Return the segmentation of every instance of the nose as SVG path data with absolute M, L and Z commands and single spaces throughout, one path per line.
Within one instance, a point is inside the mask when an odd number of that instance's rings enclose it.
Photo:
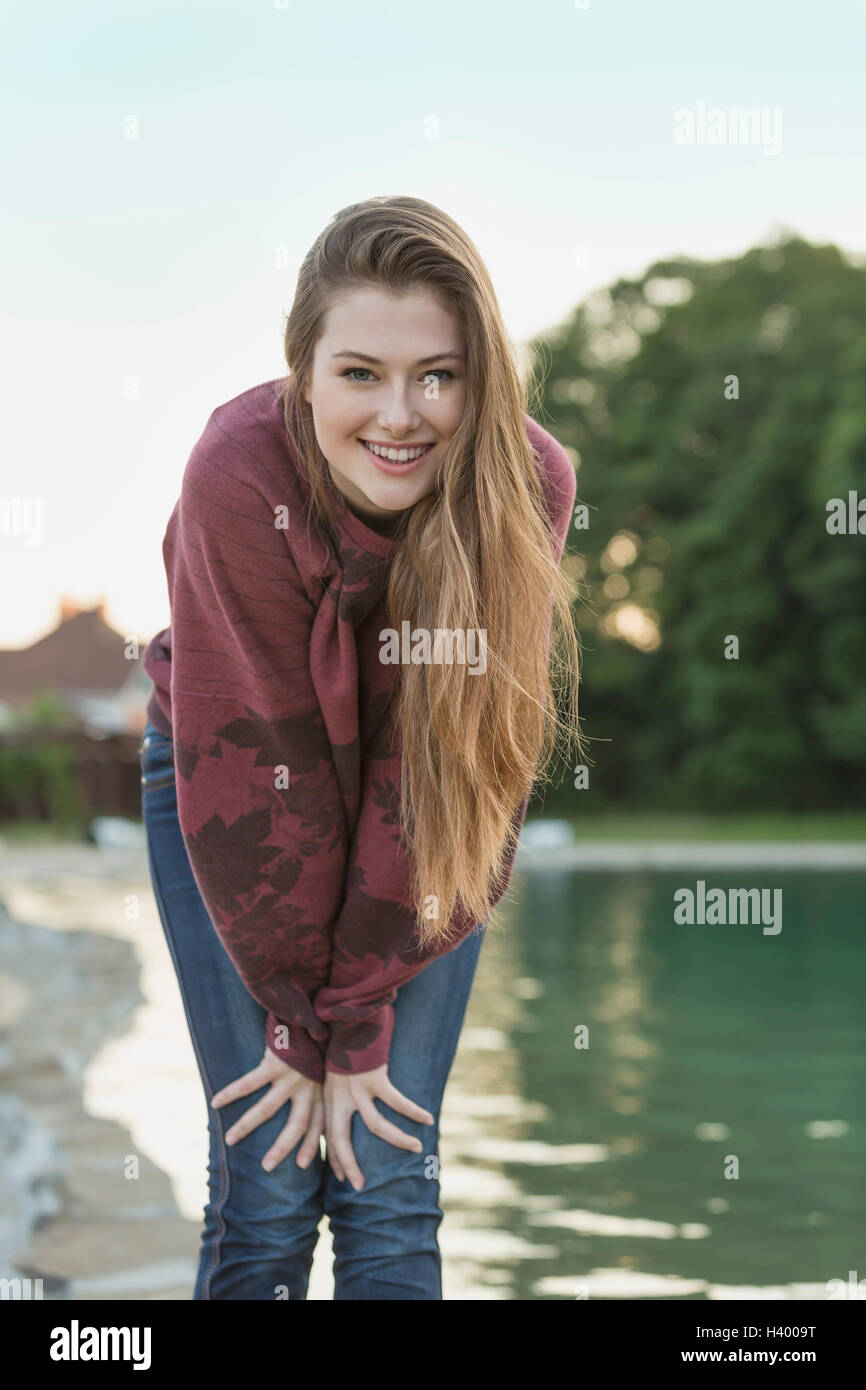
M 408 383 L 394 383 L 386 404 L 380 412 L 379 423 L 391 436 L 398 437 L 404 433 L 409 433 L 417 429 L 420 417 L 410 408 Z

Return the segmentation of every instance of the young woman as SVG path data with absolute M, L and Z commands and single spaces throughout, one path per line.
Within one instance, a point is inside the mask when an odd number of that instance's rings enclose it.
M 288 376 L 254 387 L 214 410 L 189 459 L 163 544 L 172 624 L 153 638 L 143 660 L 153 686 L 141 750 L 143 810 L 152 880 L 210 1109 L 209 1195 L 194 1299 L 304 1299 L 319 1223 L 326 1212 L 333 1232 L 335 1299 L 441 1299 L 437 1147 L 440 1110 L 488 917 L 507 887 L 531 788 L 561 746 L 581 748 L 576 711 L 578 648 L 560 561 L 575 500 L 575 471 L 564 449 L 524 411 L 524 393 L 488 273 L 471 241 L 446 213 L 417 198 L 392 196 L 349 206 L 334 217 L 305 257 L 284 336 Z M 567 718 L 559 718 L 557 678 L 568 682 Z

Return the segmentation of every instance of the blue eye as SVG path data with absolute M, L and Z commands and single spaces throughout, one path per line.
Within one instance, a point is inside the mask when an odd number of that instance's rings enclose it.
M 447 369 L 432 369 L 425 372 L 422 379 L 426 381 L 429 376 L 438 376 L 454 380 L 454 373 Z M 368 377 L 372 375 L 369 369 L 359 367 L 347 369 L 341 374 L 343 378 L 357 381 L 356 373 L 366 373 Z

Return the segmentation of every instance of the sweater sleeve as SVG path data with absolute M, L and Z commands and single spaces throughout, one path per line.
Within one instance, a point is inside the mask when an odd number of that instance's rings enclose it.
M 329 982 L 316 994 L 315 1011 L 330 1026 L 325 1065 L 327 1071 L 355 1075 L 387 1064 L 394 1024 L 393 1004 L 399 987 L 423 970 L 433 959 L 458 946 L 473 929 L 484 929 L 460 909 L 450 924 L 456 932 L 449 943 L 420 952 L 415 942 L 415 910 L 408 905 L 410 869 L 398 832 L 400 772 L 399 754 L 381 740 L 371 748 L 366 762 L 362 805 L 349 860 L 346 897 L 334 927 Z M 577 476 L 568 454 L 556 440 L 527 416 L 526 427 L 530 441 L 541 460 L 546 505 L 556 532 L 554 551 L 558 564 L 561 560 L 575 502 Z M 513 852 L 506 860 L 490 905 L 495 906 L 508 887 L 513 866 Z M 518 835 L 530 803 L 528 794 L 513 816 L 513 828 Z
M 172 614 L 171 705 L 179 821 L 195 879 L 218 936 L 252 997 L 266 1010 L 266 1046 L 305 1076 L 322 1081 L 328 1028 L 311 1003 L 329 974 L 331 925 L 339 908 L 349 836 L 328 738 L 309 668 L 309 636 L 316 608 L 304 588 L 272 506 L 255 484 L 234 475 L 238 453 L 227 444 L 207 445 L 213 435 L 206 431 L 186 466 L 181 493 L 163 542 Z

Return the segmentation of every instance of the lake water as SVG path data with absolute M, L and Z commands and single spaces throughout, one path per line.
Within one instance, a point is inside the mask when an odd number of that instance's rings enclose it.
M 515 1298 L 600 1296 L 827 1297 L 826 1282 L 865 1269 L 863 1177 L 866 1166 L 866 1014 L 864 1010 L 866 874 L 858 873 L 699 873 L 709 888 L 755 887 L 782 889 L 782 928 L 772 936 L 759 925 L 676 925 L 673 894 L 696 883 L 695 872 L 670 873 L 562 873 L 523 880 L 508 949 L 498 944 L 479 979 L 455 1080 L 465 1094 L 472 1075 L 486 1104 L 508 1076 L 508 1091 L 537 1112 L 520 1120 L 488 1115 L 482 1136 L 461 1146 L 462 1162 L 484 1165 L 510 1183 L 509 1197 L 484 1203 L 496 1229 L 535 1247 L 511 1264 L 487 1263 Z M 471 1025 L 499 1029 L 507 1052 L 474 1053 Z M 589 1047 L 575 1048 L 575 1029 L 587 1027 Z
M 499 929 L 487 934 L 443 1110 L 440 1152 L 444 1221 L 440 1231 L 445 1299 L 703 1298 L 827 1298 L 827 1280 L 863 1276 L 866 1015 L 864 1011 L 866 873 L 750 871 L 746 874 L 679 872 L 555 872 L 515 875 Z M 134 1147 L 168 1173 L 180 1216 L 198 1223 L 205 1198 L 206 1111 L 177 988 L 142 862 L 122 875 L 100 878 L 98 851 L 89 851 L 86 874 L 70 859 L 60 874 L 5 870 L 2 895 L 17 919 L 123 937 L 130 945 L 143 998 L 123 1035 L 105 1042 L 86 1068 L 84 1094 L 87 1110 L 124 1126 Z M 760 924 L 683 926 L 674 922 L 674 893 L 702 877 L 709 887 L 781 888 L 782 931 L 765 935 Z M 331 1298 L 330 1243 L 325 1219 L 308 1297 Z

